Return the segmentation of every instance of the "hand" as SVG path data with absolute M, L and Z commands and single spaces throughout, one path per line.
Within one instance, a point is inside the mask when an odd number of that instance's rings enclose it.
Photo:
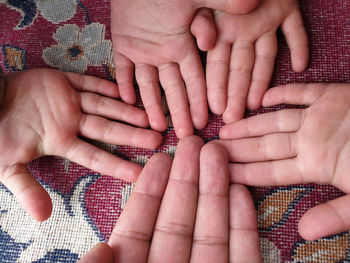
M 133 192 L 112 233 L 109 242 L 114 254 L 114 262 L 249 262 L 261 262 L 261 258 L 254 206 L 248 191 L 242 185 L 228 185 L 228 162 L 226 153 L 222 148 L 212 144 L 205 145 L 201 151 L 202 143 L 198 137 L 191 136 L 186 138 L 179 143 L 174 161 L 171 167 L 171 158 L 164 154 L 159 154 L 152 157 L 145 167 L 137 182 Z M 80 263 L 88 263 L 88 257 L 93 254 L 87 254 Z M 95 250 L 91 253 L 103 255 Z
M 280 185 L 284 184 L 313 183 L 331 184 L 349 195 L 344 196 L 313 208 L 304 215 L 299 223 L 299 232 L 306 240 L 314 240 L 321 237 L 350 229 L 350 215 L 348 207 L 350 202 L 350 179 L 349 175 L 350 165 L 350 117 L 349 113 L 350 105 L 350 84 L 297 84 L 278 87 L 267 91 L 263 99 L 263 106 L 270 106 L 282 103 L 308 105 L 308 109 L 288 109 L 256 116 L 223 127 L 220 132 L 220 144 L 225 146 L 229 154 L 230 161 L 235 163 L 230 165 L 231 182 L 253 185 Z
M 206 71 L 208 94 L 208 100 L 210 108 L 215 114 L 223 114 L 224 123 L 231 123 L 243 118 L 246 106 L 252 110 L 260 108 L 262 98 L 271 81 L 277 50 L 276 31 L 280 25 L 291 51 L 292 64 L 295 71 L 302 71 L 307 67 L 309 53 L 307 36 L 296 0 L 261 0 L 257 8 L 252 12 L 245 15 L 232 15 L 221 12 L 215 12 L 215 19 L 217 27 L 217 40 L 215 48 L 208 51 Z M 203 41 L 211 36 L 202 36 L 197 33 L 197 37 Z
M 161 95 L 159 87 L 159 81 L 164 89 L 176 134 L 180 138 L 193 134 L 193 126 L 198 129 L 204 128 L 208 118 L 205 80 L 201 62 L 197 49 L 190 31 L 190 25 L 197 9 L 201 7 L 206 7 L 218 9 L 233 13 L 240 13 L 247 12 L 256 6 L 258 0 L 222 0 L 218 1 L 214 0 L 203 1 L 197 0 L 179 0 L 175 1 L 161 0 L 137 0 L 131 2 L 127 0 L 111 0 L 112 17 L 111 17 L 114 52 L 114 59 L 116 67 L 116 76 L 123 101 L 133 104 L 136 100 L 133 88 L 133 73 L 135 67 L 136 80 L 140 88 L 141 97 L 152 128 L 159 131 L 166 130 L 167 124 L 161 106 Z
M 128 181 L 134 181 L 141 171 L 142 167 L 121 159 L 98 148 L 80 139 L 81 136 L 110 143 L 149 148 L 156 148 L 161 142 L 161 135 L 153 131 L 133 127 L 107 120 L 107 118 L 119 120 L 143 127 L 148 127 L 147 117 L 144 111 L 122 103 L 116 100 L 101 96 L 95 93 L 115 98 L 119 96 L 117 86 L 110 82 L 89 76 L 84 76 L 72 73 L 65 73 L 54 70 L 44 69 L 35 69 L 9 75 L 6 78 L 6 89 L 3 102 L 0 108 L 0 180 L 16 197 L 25 209 L 37 220 L 41 221 L 45 220 L 50 216 L 52 208 L 50 197 L 44 189 L 29 173 L 26 167 L 28 162 L 45 155 L 53 155 L 62 156 L 93 170 Z

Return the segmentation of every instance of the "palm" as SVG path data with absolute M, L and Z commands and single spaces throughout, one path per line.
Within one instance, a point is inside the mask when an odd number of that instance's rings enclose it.
M 81 139 L 80 136 L 109 143 L 149 148 L 156 148 L 161 143 L 161 136 L 156 132 L 133 127 L 108 120 L 112 119 L 119 120 L 138 126 L 147 127 L 148 123 L 145 113 L 141 110 L 112 99 L 118 97 L 119 93 L 116 84 L 90 76 L 84 76 L 72 73 L 64 73 L 53 70 L 36 69 L 10 75 L 6 79 L 6 93 L 0 111 L 0 142 L 2 146 L 0 153 L 0 181 L 17 197 L 24 207 L 38 220 L 44 220 L 51 214 L 51 204 L 50 199 L 45 191 L 30 175 L 26 168 L 27 163 L 41 156 L 48 155 L 62 156 L 98 172 L 129 181 L 135 181 L 141 170 L 139 165 L 123 160 L 92 145 Z M 101 96 L 95 93 L 108 96 L 113 98 Z
M 297 156 L 298 164 L 305 179 L 309 177 L 308 181 L 332 184 L 345 192 L 350 193 L 349 180 L 347 173 L 350 167 L 348 159 L 350 157 L 349 138 L 350 125 L 349 118 L 347 114 L 350 107 L 350 99 L 349 88 L 345 86 L 339 85 L 338 86 L 327 90 L 324 95 L 309 108 L 305 110 L 305 116 L 302 125 L 297 133 L 298 154 Z
M 167 125 L 162 111 L 160 90 L 158 85 L 159 81 L 164 89 L 176 134 L 181 138 L 193 133 L 193 127 L 200 129 L 206 125 L 208 115 L 207 110 L 206 88 L 202 66 L 193 38 L 190 32 L 190 25 L 197 9 L 204 4 L 200 1 L 195 0 L 191 1 L 183 0 L 177 1 L 155 0 L 137 1 L 113 0 L 111 4 L 112 12 L 112 35 L 115 52 L 116 75 L 120 90 L 122 99 L 129 103 L 135 103 L 135 95 L 133 89 L 133 72 L 135 67 L 137 81 L 140 88 L 141 96 L 152 128 L 160 131 L 165 130 Z M 231 12 L 243 10 L 236 7 L 238 0 L 231 0 L 228 4 L 223 1 L 207 1 L 207 5 L 223 9 L 226 7 Z M 256 0 L 249 0 L 245 5 L 256 2 Z
M 1 165 L 7 165 L 12 159 L 17 163 L 26 163 L 45 154 L 50 155 L 64 155 L 64 150 L 77 135 L 79 128 L 79 122 L 82 114 L 80 108 L 78 93 L 74 92 L 65 78 L 59 75 L 55 76 L 50 75 L 50 86 L 43 81 L 41 73 L 36 72 L 32 74 L 25 73 L 10 76 L 7 82 L 7 94 L 6 98 L 8 102 L 1 112 L 6 116 L 16 116 L 13 118 L 1 119 L 2 126 L 7 128 L 0 130 L 1 134 L 0 138 L 5 142 L 1 145 L 8 145 L 3 151 L 0 160 Z M 25 88 L 28 84 L 26 83 L 30 83 L 30 88 Z
M 223 118 L 226 123 L 231 123 L 242 118 L 244 114 L 246 103 L 249 109 L 255 109 L 260 107 L 263 94 L 269 85 L 273 71 L 277 49 L 277 40 L 276 31 L 280 26 L 286 38 L 291 51 L 293 67 L 296 71 L 301 71 L 306 68 L 308 57 L 307 37 L 296 0 L 263 0 L 253 12 L 245 15 L 232 15 L 221 12 L 215 12 L 215 20 L 217 25 L 218 37 L 216 47 L 208 52 L 207 67 L 208 101 L 213 112 L 217 114 L 224 114 Z

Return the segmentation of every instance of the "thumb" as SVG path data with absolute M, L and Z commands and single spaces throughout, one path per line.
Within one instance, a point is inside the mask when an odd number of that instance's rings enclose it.
M 191 31 L 197 41 L 198 48 L 203 51 L 207 51 L 213 48 L 214 48 L 216 41 L 216 28 L 214 19 L 213 14 L 211 10 L 206 8 L 202 8 L 197 11 L 197 12 L 192 22 L 191 27 Z
M 213 9 L 222 11 L 233 14 L 244 14 L 249 12 L 253 10 L 258 4 L 259 0 L 207 0 L 205 1 L 198 0 L 199 6 L 202 7 L 205 7 Z M 203 6 L 203 2 L 204 2 L 204 6 Z
M 52 205 L 51 200 L 49 195 L 46 191 L 32 176 L 29 172 L 24 164 L 19 164 L 5 167 L 0 167 L 0 179 L 4 186 L 8 188 L 13 194 L 23 207 L 35 220 L 40 221 L 44 221 L 50 217 L 52 210 Z
M 346 195 L 315 207 L 306 212 L 300 220 L 298 226 L 300 235 L 305 239 L 311 241 L 330 235 L 339 233 L 350 229 L 350 212 L 349 208 L 350 200 L 350 195 Z
M 88 252 L 78 263 L 94 263 L 98 262 L 105 263 L 113 263 L 113 253 L 112 249 L 108 244 L 104 243 L 99 243 Z

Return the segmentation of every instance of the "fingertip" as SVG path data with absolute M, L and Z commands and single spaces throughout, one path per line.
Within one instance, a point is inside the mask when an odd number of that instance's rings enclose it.
M 208 120 L 208 115 L 207 110 L 204 111 L 196 113 L 192 113 L 191 115 L 193 124 L 195 129 L 202 129 L 206 127 Z
M 215 115 L 221 115 L 224 113 L 227 106 L 227 104 L 226 99 L 227 101 L 226 90 L 224 89 L 215 88 L 211 89 L 211 91 L 215 91 L 216 90 L 218 92 L 210 92 L 208 88 L 208 101 L 210 109 Z
M 243 114 L 245 113 L 234 112 L 231 110 L 227 108 L 224 113 L 222 117 L 225 124 L 230 124 L 237 121 L 241 120 L 243 118 Z
M 262 105 L 263 96 L 258 96 L 260 97 L 252 95 L 250 97 L 248 94 L 247 103 L 247 108 L 252 111 L 255 110 L 259 109 Z
M 232 184 L 230 188 L 229 198 L 230 202 L 230 209 L 232 217 L 232 221 L 233 225 L 239 226 L 245 229 L 257 229 L 256 220 L 256 214 L 254 204 L 251 196 L 248 190 L 245 186 L 238 184 Z
M 191 31 L 192 33 L 195 37 L 197 41 L 197 45 L 199 49 L 203 51 L 207 51 L 213 48 L 214 48 L 216 41 L 216 28 L 212 12 L 211 10 L 204 8 L 200 9 L 199 9 L 194 18 L 191 25 Z
M 136 182 L 137 178 L 138 178 L 142 171 L 142 167 L 140 165 L 124 160 L 122 160 L 122 161 L 119 165 L 118 169 L 115 172 L 114 177 L 119 178 L 128 182 Z
M 303 215 L 299 221 L 298 226 L 298 231 L 302 238 L 309 241 L 313 241 L 319 238 L 319 236 L 315 235 L 315 231 L 317 231 L 317 224 L 314 223 L 317 222 L 312 214 L 313 213 L 309 214 L 310 210 Z
M 136 102 L 136 96 L 132 86 L 131 90 L 127 87 L 123 87 L 122 89 L 122 85 L 119 85 L 120 89 L 120 96 L 123 101 L 124 102 L 130 105 L 134 105 Z
M 306 47 L 295 50 L 292 53 L 292 58 L 291 56 L 293 70 L 296 72 L 303 72 L 308 67 L 309 57 L 309 50 L 307 45 Z
M 246 0 L 242 1 L 232 1 L 231 0 L 232 4 L 228 6 L 227 10 L 223 10 L 225 11 L 234 14 L 246 14 L 250 12 L 256 8 L 259 2 L 259 0 Z
M 229 138 L 230 136 L 230 129 L 228 125 L 224 125 L 224 127 L 223 125 L 219 131 L 219 138 L 222 139 L 231 139 Z
M 162 112 L 160 112 L 159 115 L 155 115 L 148 113 L 150 126 L 153 130 L 160 132 L 161 132 L 165 131 L 168 127 L 168 125 L 164 116 Z
M 228 163 L 228 157 L 226 152 L 224 148 L 219 144 L 214 142 L 212 142 L 205 144 L 201 149 L 200 155 L 201 157 L 201 162 L 208 162 L 208 161 L 216 163 Z
M 45 221 L 51 216 L 52 210 L 52 203 L 51 199 L 49 195 L 46 191 L 45 189 L 38 185 L 39 186 L 34 186 L 29 189 L 20 195 L 18 198 L 24 209 L 37 221 L 41 222 Z
M 178 127 L 176 128 L 175 126 L 175 133 L 176 135 L 180 140 L 185 138 L 194 134 L 194 131 L 192 126 L 188 127 Z
M 94 263 L 99 262 L 108 263 L 112 263 L 114 258 L 112 249 L 108 244 L 104 243 L 99 243 L 92 248 L 79 262 L 80 263 Z
M 191 149 L 196 151 L 200 149 L 201 149 L 204 144 L 203 140 L 199 137 L 195 135 L 191 135 L 183 138 L 179 141 L 177 148 L 187 147 L 187 148 L 191 150 Z

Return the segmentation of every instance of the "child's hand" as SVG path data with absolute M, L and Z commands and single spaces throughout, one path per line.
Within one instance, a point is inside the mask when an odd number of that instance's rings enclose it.
M 215 12 L 215 19 L 217 26 L 217 40 L 215 48 L 208 52 L 206 72 L 207 72 L 208 100 L 210 108 L 215 114 L 223 114 L 224 123 L 231 123 L 243 118 L 246 106 L 251 110 L 260 108 L 262 97 L 269 85 L 273 71 L 277 50 L 276 30 L 281 27 L 291 51 L 292 64 L 295 71 L 302 71 L 307 67 L 309 53 L 307 36 L 296 0 L 261 0 L 257 8 L 249 14 L 243 15 L 232 15 L 219 12 Z
M 206 1 L 196 0 L 178 0 L 174 1 L 164 0 L 138 0 L 134 1 L 124 0 L 112 0 L 111 4 L 112 14 L 112 36 L 115 53 L 116 75 L 122 99 L 126 102 L 131 104 L 135 102 L 135 94 L 133 88 L 133 75 L 135 66 L 137 84 L 140 88 L 141 96 L 152 128 L 159 131 L 166 130 L 167 124 L 161 106 L 161 95 L 159 85 L 159 80 L 164 89 L 175 130 L 178 137 L 184 137 L 193 133 L 193 126 L 198 129 L 204 128 L 208 118 L 205 80 L 201 62 L 197 49 L 190 31 L 190 25 L 197 9 L 204 6 L 236 13 L 247 12 L 256 6 L 258 0 L 218 0 L 210 0 Z
M 253 185 L 274 185 L 308 183 L 312 182 L 317 183 L 332 184 L 349 195 L 345 196 L 313 208 L 304 215 L 299 224 L 299 230 L 304 239 L 313 240 L 320 237 L 350 229 L 350 175 L 350 84 L 311 84 L 307 85 L 297 84 L 278 87 L 267 91 L 263 99 L 263 106 L 269 106 L 282 103 L 308 105 L 308 109 L 288 109 L 256 116 L 223 127 L 220 132 L 220 144 L 224 145 L 228 151 L 231 163 L 231 182 Z
M 40 221 L 47 219 L 51 213 L 52 206 L 49 195 L 29 173 L 26 167 L 28 162 L 39 157 L 46 155 L 62 156 L 98 172 L 129 181 L 135 181 L 142 168 L 136 164 L 123 160 L 88 143 L 78 137 L 81 136 L 110 143 L 149 148 L 156 148 L 161 142 L 161 135 L 156 132 L 137 128 L 108 120 L 112 119 L 119 120 L 142 127 L 148 127 L 147 117 L 144 111 L 122 103 L 113 99 L 101 96 L 96 93 L 116 98 L 119 94 L 117 86 L 110 82 L 89 76 L 84 76 L 72 73 L 63 73 L 58 71 L 46 69 L 34 69 L 6 76 L 6 89 L 4 99 L 0 108 L 0 181 L 12 192 L 27 211 L 36 219 Z

